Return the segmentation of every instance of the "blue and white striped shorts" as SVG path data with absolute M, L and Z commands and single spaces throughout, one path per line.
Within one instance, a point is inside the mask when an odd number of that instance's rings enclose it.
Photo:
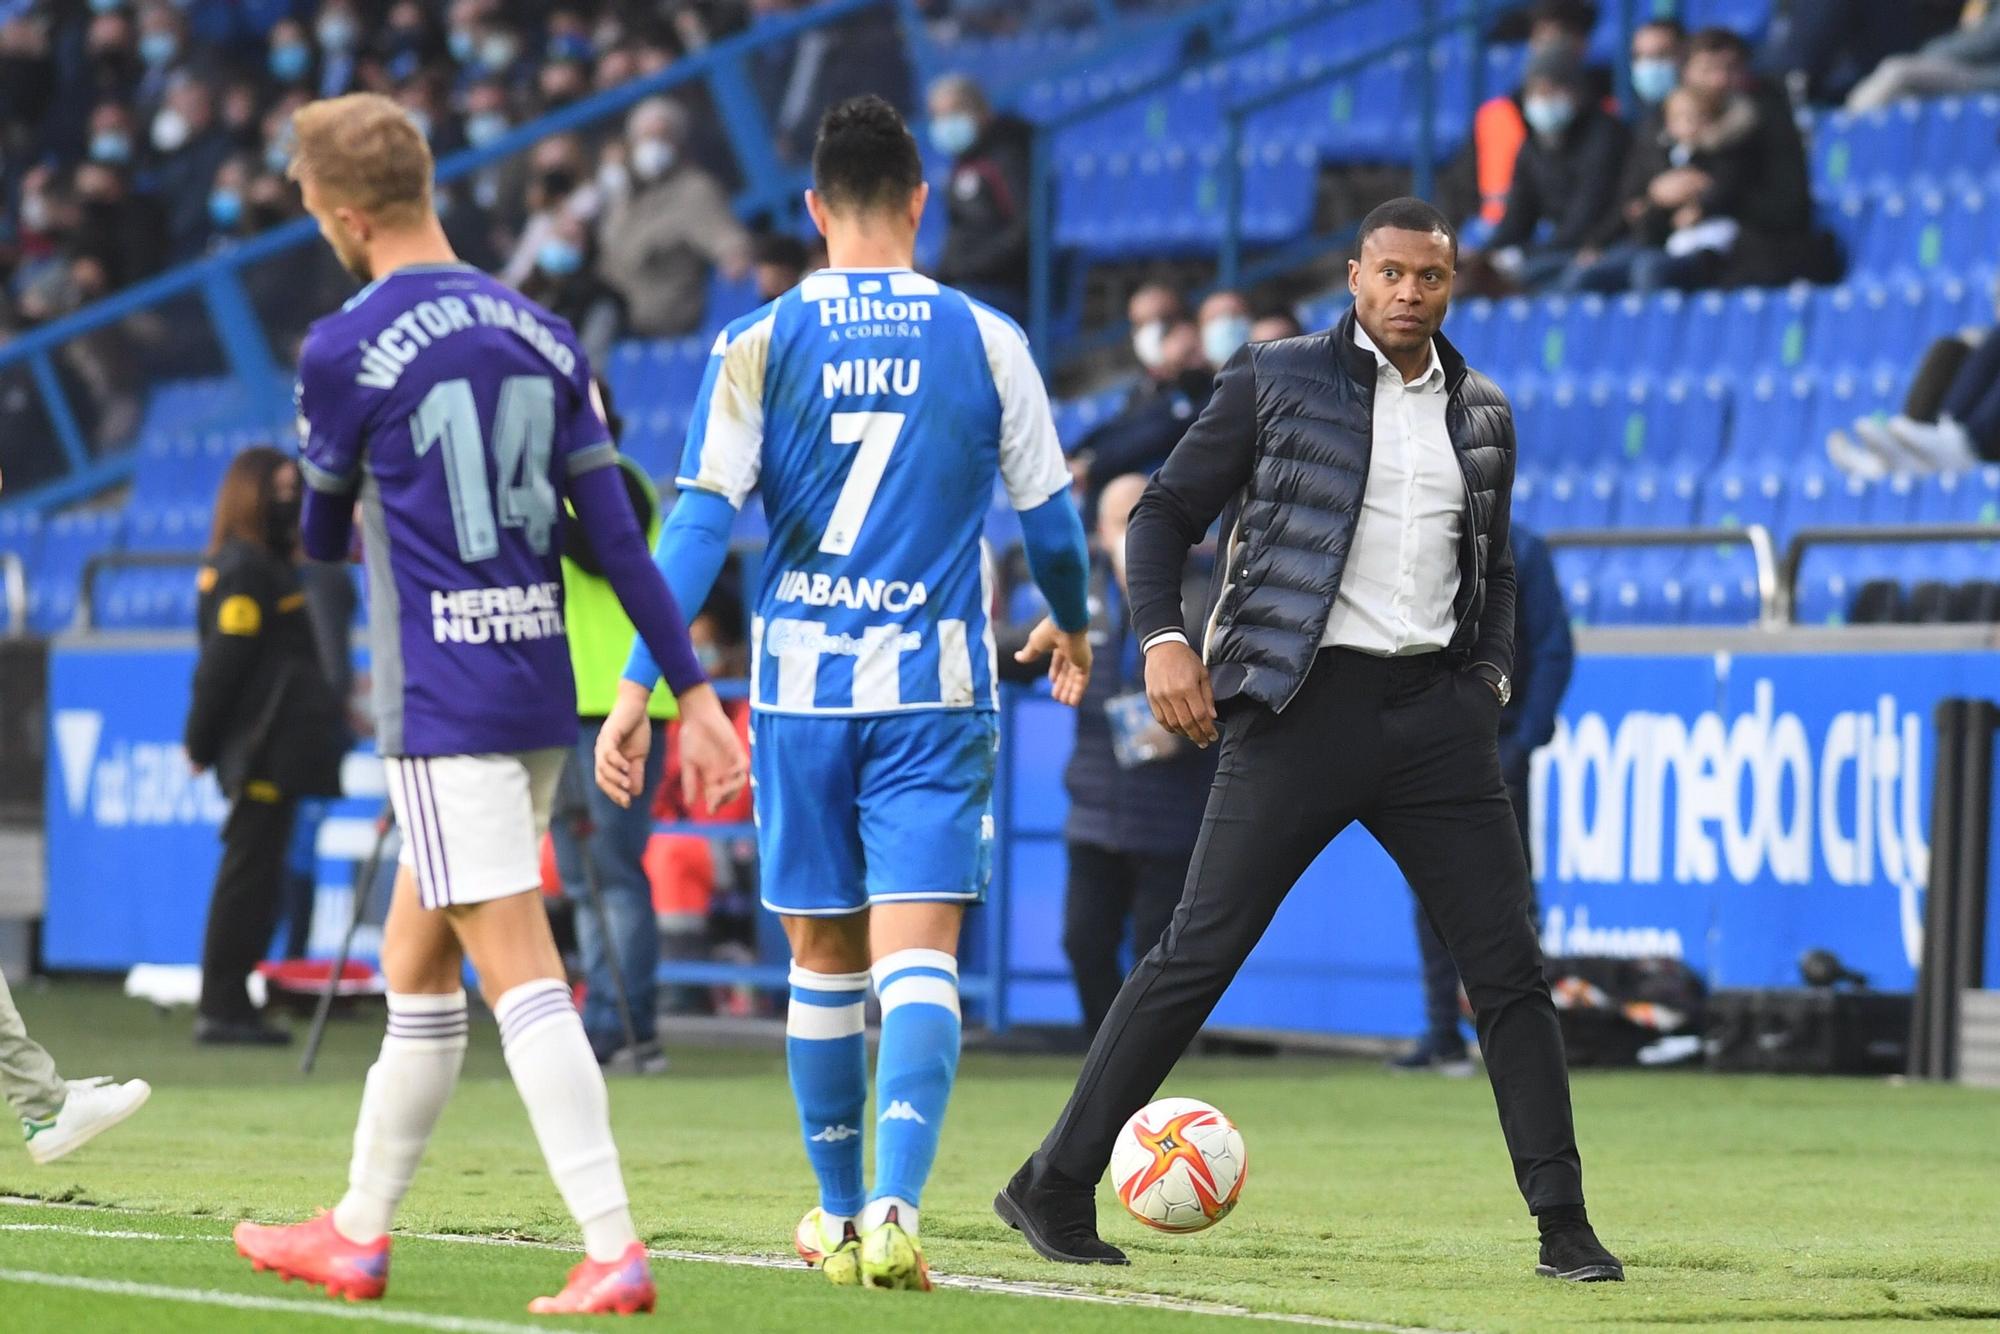
M 472 904 L 540 890 L 540 838 L 548 827 L 554 794 L 570 752 L 564 747 L 519 753 L 384 757 L 390 796 L 403 840 L 398 863 L 414 872 L 421 904 L 431 909 Z

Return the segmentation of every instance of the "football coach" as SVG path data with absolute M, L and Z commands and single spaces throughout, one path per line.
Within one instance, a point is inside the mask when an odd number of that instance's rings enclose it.
M 1118 1264 L 1126 1257 L 1096 1234 L 1094 1193 L 1122 1124 L 1154 1095 L 1258 941 L 1294 882 L 1338 833 L 1358 820 L 1397 862 L 1461 971 L 1519 1187 L 1540 1227 L 1539 1273 L 1573 1281 L 1623 1280 L 1622 1264 L 1599 1244 L 1586 1217 L 1563 1045 L 1529 911 L 1529 869 L 1497 760 L 1497 718 L 1509 696 L 1516 592 L 1507 528 L 1516 443 L 1507 399 L 1438 333 L 1452 296 L 1457 241 L 1448 220 L 1427 202 L 1406 197 L 1379 206 L 1362 222 L 1348 276 L 1354 309 L 1330 331 L 1244 347 L 1223 369 L 1211 399 L 1136 506 L 1126 538 L 1130 602 L 1152 709 L 1162 725 L 1205 746 L 1221 739 L 1220 759 L 1185 888 L 1166 935 L 1129 976 L 1095 1039 L 1069 1102 L 1042 1145 L 995 1199 L 996 1211 L 1050 1260 Z M 1181 577 L 1187 555 L 1219 515 L 1224 521 L 1203 659 L 1185 641 Z

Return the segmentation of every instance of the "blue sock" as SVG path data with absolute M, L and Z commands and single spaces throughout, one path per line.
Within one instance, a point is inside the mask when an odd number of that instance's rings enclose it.
M 819 1182 L 821 1209 L 837 1218 L 853 1218 L 863 1207 L 863 1121 L 868 1079 L 864 1027 L 868 973 L 820 974 L 794 964 L 791 970 L 787 1033 L 788 1070 L 799 1114 L 806 1153 Z
M 934 1160 L 958 1062 L 961 1024 L 956 961 L 949 953 L 909 948 L 877 960 L 872 971 L 883 1015 L 877 1067 L 876 1179 L 863 1227 L 879 1223 L 887 1211 L 883 1203 L 900 1208 L 902 1225 L 915 1232 L 917 1204 Z

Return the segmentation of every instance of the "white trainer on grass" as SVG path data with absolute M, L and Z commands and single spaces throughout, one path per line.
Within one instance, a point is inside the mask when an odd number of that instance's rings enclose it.
M 139 1078 L 116 1084 L 104 1076 L 90 1079 L 67 1081 L 68 1093 L 63 1106 L 54 1117 L 39 1121 L 22 1119 L 27 1151 L 35 1163 L 44 1165 L 56 1161 L 126 1119 L 141 1108 L 150 1096 L 150 1084 Z

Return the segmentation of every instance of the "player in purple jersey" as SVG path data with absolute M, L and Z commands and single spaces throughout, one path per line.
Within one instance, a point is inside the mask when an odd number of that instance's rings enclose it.
M 683 780 L 713 805 L 732 798 L 745 781 L 746 756 L 694 656 L 681 613 L 651 560 L 590 388 L 590 373 L 569 325 L 455 259 L 432 207 L 432 158 L 423 137 L 393 101 L 364 93 L 311 104 L 296 113 L 293 176 L 335 255 L 369 286 L 309 332 L 299 361 L 305 549 L 320 560 L 344 558 L 358 501 L 368 568 L 377 735 L 404 844 L 382 952 L 388 990 L 388 1033 L 365 1087 L 346 1194 L 332 1211 L 288 1228 L 238 1224 L 237 1247 L 257 1265 L 349 1297 L 379 1297 L 386 1286 L 390 1223 L 457 1077 L 468 1037 L 462 965 L 469 956 L 500 1025 L 505 1055 L 560 1194 L 582 1228 L 587 1255 L 560 1293 L 530 1305 L 539 1314 L 652 1311 L 656 1292 L 630 1212 L 609 1124 L 606 1087 L 574 1006 L 539 896 L 539 840 L 575 728 L 575 693 L 564 629 L 557 514 L 565 494 L 588 529 L 606 575 L 680 700 Z

